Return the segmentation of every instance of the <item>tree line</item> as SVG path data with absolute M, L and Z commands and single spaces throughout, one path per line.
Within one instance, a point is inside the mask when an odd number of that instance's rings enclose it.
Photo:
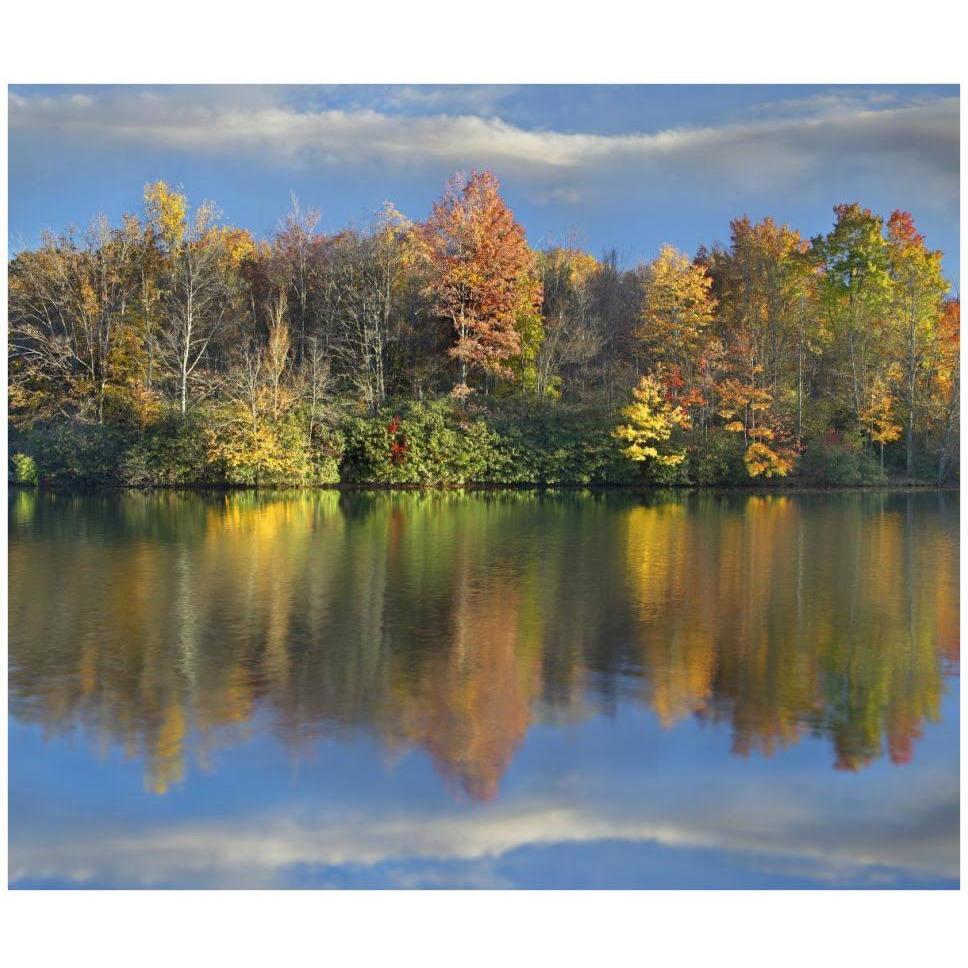
M 98 216 L 84 232 L 45 233 L 38 248 L 19 252 L 9 263 L 8 369 L 13 478 L 24 482 L 149 484 L 504 483 L 608 483 L 719 484 L 791 476 L 836 484 L 871 483 L 893 477 L 944 482 L 958 473 L 960 308 L 940 263 L 908 212 L 895 211 L 886 219 L 856 204 L 837 205 L 831 230 L 810 240 L 770 218 L 733 220 L 728 243 L 687 255 L 665 245 L 651 262 L 623 269 L 614 250 L 597 258 L 570 244 L 534 249 L 501 196 L 497 179 L 488 173 L 454 176 L 424 222 L 411 222 L 389 204 L 366 224 L 330 234 L 319 231 L 319 213 L 294 205 L 268 240 L 227 224 L 211 201 L 193 207 L 184 193 L 159 181 L 145 187 L 143 212 L 115 226 Z

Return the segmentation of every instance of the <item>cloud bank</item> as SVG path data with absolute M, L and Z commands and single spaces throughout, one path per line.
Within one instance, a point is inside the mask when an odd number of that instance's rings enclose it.
M 880 805 L 864 801 L 841 806 L 838 824 L 825 823 L 829 803 L 823 790 L 800 790 L 779 798 L 774 790 L 724 788 L 706 803 L 680 804 L 674 811 L 655 803 L 609 802 L 578 804 L 550 795 L 536 795 L 514 803 L 475 811 L 392 812 L 369 809 L 329 813 L 313 810 L 287 815 L 275 813 L 213 821 L 194 820 L 129 830 L 87 828 L 81 836 L 67 828 L 38 840 L 16 838 L 10 847 L 10 881 L 53 879 L 81 883 L 162 886 L 187 880 L 215 886 L 284 887 L 293 868 L 333 869 L 400 865 L 393 875 L 421 883 L 440 876 L 463 883 L 469 878 L 502 877 L 498 861 L 519 849 L 616 841 L 672 848 L 705 849 L 743 855 L 752 868 L 834 885 L 843 880 L 890 883 L 900 875 L 956 879 L 959 871 L 959 816 L 957 778 L 907 790 Z
M 536 199 L 565 205 L 579 202 L 582 183 L 615 176 L 675 180 L 686 177 L 701 185 L 722 187 L 724 182 L 741 190 L 798 190 L 834 172 L 873 173 L 904 186 L 916 186 L 937 205 L 957 204 L 959 167 L 959 98 L 930 95 L 906 99 L 890 92 L 810 97 L 765 104 L 739 118 L 716 125 L 609 134 L 542 129 L 508 121 L 494 113 L 504 102 L 461 89 L 448 98 L 446 92 L 403 88 L 377 108 L 360 99 L 348 106 L 330 107 L 313 102 L 299 104 L 277 88 L 124 89 L 77 93 L 11 93 L 9 116 L 11 147 L 52 140 L 76 150 L 160 150 L 229 158 L 246 158 L 283 167 L 332 166 L 345 169 L 367 165 L 395 168 L 491 168 L 514 175 L 533 186 Z

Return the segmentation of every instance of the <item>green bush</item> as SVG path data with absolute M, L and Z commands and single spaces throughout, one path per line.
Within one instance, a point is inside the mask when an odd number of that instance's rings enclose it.
M 334 485 L 340 483 L 340 466 L 345 448 L 345 436 L 342 430 L 338 428 L 334 428 L 322 433 L 319 440 L 314 440 L 313 448 L 311 454 L 311 475 L 309 483 L 315 485 Z
M 870 457 L 859 447 L 849 442 L 811 442 L 805 450 L 798 463 L 798 471 L 800 475 L 815 482 L 837 487 L 848 486 L 879 485 L 887 481 L 886 475 L 877 461 Z
M 31 456 L 21 453 L 14 453 L 11 458 L 11 480 L 15 483 L 23 485 L 37 485 L 39 481 L 38 469 L 35 461 Z
M 922 447 L 915 451 L 911 476 L 914 480 L 927 482 L 936 483 L 938 478 L 938 455 Z M 898 447 L 898 456 L 901 467 L 901 473 L 906 474 L 906 451 Z
M 640 469 L 623 455 L 618 441 L 612 435 L 616 417 L 609 411 L 571 408 L 558 404 L 536 401 L 532 403 L 508 405 L 485 419 L 499 438 L 500 459 L 491 466 L 490 482 L 503 484 L 576 485 L 627 484 L 635 481 Z
M 118 482 L 133 486 L 169 486 L 225 483 L 225 477 L 222 469 L 208 460 L 207 425 L 200 416 L 193 414 L 185 415 L 172 411 L 144 429 L 141 435 L 126 451 L 118 466 Z
M 117 471 L 127 441 L 124 432 L 119 428 L 74 421 L 67 423 L 44 423 L 35 425 L 22 436 L 24 454 L 34 460 L 38 482 L 56 486 L 102 486 L 117 483 Z
M 704 439 L 688 450 L 687 471 L 690 483 L 701 486 L 732 486 L 749 484 L 751 480 L 744 461 L 745 446 L 742 436 L 734 432 L 718 428 L 711 428 Z
M 344 442 L 340 478 L 345 483 L 388 485 L 459 485 L 479 483 L 489 480 L 490 469 L 501 462 L 498 436 L 481 421 L 465 413 L 450 400 L 445 398 L 428 402 L 408 401 L 395 407 L 390 403 L 375 416 L 346 418 L 342 426 Z

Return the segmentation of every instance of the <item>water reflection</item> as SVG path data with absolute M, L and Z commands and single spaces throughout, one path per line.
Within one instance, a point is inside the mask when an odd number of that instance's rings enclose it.
M 127 494 L 78 497 L 19 491 L 10 496 L 10 701 L 12 715 L 53 735 L 78 730 L 105 751 L 117 745 L 144 762 L 146 789 L 160 795 L 210 767 L 215 750 L 232 747 L 264 727 L 295 756 L 308 755 L 321 737 L 375 738 L 390 756 L 415 748 L 428 753 L 450 792 L 477 802 L 498 800 L 503 777 L 534 725 L 577 723 L 627 704 L 649 710 L 667 730 L 688 718 L 728 726 L 734 753 L 771 755 L 813 734 L 829 745 L 831 765 L 854 772 L 885 755 L 896 765 L 911 761 L 925 723 L 938 719 L 946 677 L 959 670 L 957 502 L 953 495 L 865 494 L 800 496 L 577 494 Z

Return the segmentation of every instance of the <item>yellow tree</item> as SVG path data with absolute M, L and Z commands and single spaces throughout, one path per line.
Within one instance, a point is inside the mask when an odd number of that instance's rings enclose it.
M 766 389 L 731 378 L 723 381 L 716 386 L 718 399 L 717 412 L 724 421 L 724 430 L 743 434 L 745 448 L 744 463 L 750 477 L 762 477 L 786 476 L 793 467 L 794 452 L 782 444 L 782 437 L 769 423 L 769 414 L 773 395 Z
M 691 424 L 690 418 L 684 409 L 676 403 L 664 398 L 660 381 L 652 374 L 641 378 L 637 387 L 633 390 L 634 402 L 622 410 L 622 414 L 629 422 L 618 427 L 614 433 L 616 438 L 625 442 L 623 453 L 632 460 L 641 462 L 650 461 L 661 466 L 676 466 L 684 460 L 685 454 L 681 451 L 670 451 L 660 452 L 659 445 L 667 444 L 676 428 L 688 429 Z
M 792 360 L 799 306 L 804 290 L 808 266 L 804 254 L 806 247 L 798 232 L 768 217 L 756 223 L 745 217 L 731 221 L 731 247 L 722 257 L 720 290 L 725 324 L 732 333 L 740 332 L 763 367 L 763 384 L 776 391 L 784 364 Z
M 160 240 L 165 262 L 164 284 L 166 311 L 160 341 L 176 384 L 181 413 L 186 414 L 190 392 L 213 341 L 228 325 L 232 303 L 233 280 L 240 263 L 254 248 L 249 232 L 217 226 L 218 212 L 213 203 L 205 201 L 190 213 L 186 196 L 160 181 L 146 186 L 144 199 L 150 225 Z
M 663 245 L 658 257 L 644 269 L 644 297 L 641 314 L 641 324 L 635 333 L 646 349 L 651 364 L 666 363 L 678 367 L 686 376 L 703 348 L 707 330 L 713 319 L 716 302 L 710 295 L 711 280 L 704 266 L 696 265 L 684 254 L 669 245 Z
M 894 408 L 895 402 L 884 379 L 878 374 L 871 383 L 868 393 L 868 399 L 860 415 L 861 424 L 872 443 L 879 444 L 880 450 L 880 463 L 882 470 L 884 465 L 884 444 L 898 440 L 901 435 L 902 427 L 894 421 Z
M 301 482 L 307 480 L 311 472 L 308 449 L 298 410 L 299 391 L 291 377 L 291 340 L 286 320 L 287 300 L 283 290 L 268 305 L 268 335 L 264 344 L 249 348 L 241 354 L 226 376 L 223 389 L 224 402 L 209 433 L 209 459 L 223 465 L 231 482 L 257 485 L 282 481 Z

